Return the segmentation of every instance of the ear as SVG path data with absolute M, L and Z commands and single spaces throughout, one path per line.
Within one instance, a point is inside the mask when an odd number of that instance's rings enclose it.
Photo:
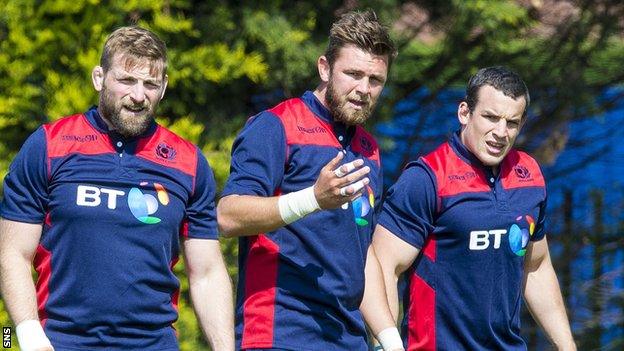
M 168 75 L 165 74 L 164 78 L 163 79 L 162 90 L 160 98 L 161 100 L 164 97 L 165 93 L 168 83 Z
M 461 125 L 464 126 L 468 123 L 470 116 L 471 113 L 467 103 L 463 101 L 459 104 L 457 113 L 458 119 Z
M 331 73 L 331 68 L 326 56 L 323 55 L 318 58 L 317 63 L 318 70 L 320 78 L 323 83 L 325 83 L 329 82 L 330 77 Z
M 100 66 L 95 66 L 92 71 L 92 83 L 96 91 L 99 92 L 102 90 L 104 82 L 104 72 L 102 67 Z

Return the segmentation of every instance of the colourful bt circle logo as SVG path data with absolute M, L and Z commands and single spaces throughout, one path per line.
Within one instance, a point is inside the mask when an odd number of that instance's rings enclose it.
M 157 194 L 157 198 L 150 194 L 144 194 L 137 188 L 131 188 L 128 195 L 128 205 L 133 216 L 144 224 L 156 224 L 162 221 L 161 219 L 150 215 L 154 214 L 158 209 L 159 203 L 166 206 L 169 202 L 169 197 L 164 186 L 158 183 L 153 183 L 155 189 Z M 139 185 L 143 187 L 148 185 L 148 182 L 141 182 Z
M 364 195 L 360 196 L 352 202 L 352 207 L 355 217 L 355 222 L 360 226 L 365 226 L 370 223 L 364 218 L 374 206 L 375 201 L 374 194 L 371 188 L 367 184 L 366 188 L 368 196 Z
M 534 220 L 531 216 L 527 215 L 524 217 L 528 225 L 528 229 L 522 228 L 517 224 L 512 224 L 509 230 L 509 242 L 511 250 L 518 256 L 524 256 L 526 252 L 526 247 L 528 243 L 530 238 L 533 234 L 535 229 L 535 224 Z M 518 216 L 516 219 L 517 223 L 523 220 L 523 216 Z

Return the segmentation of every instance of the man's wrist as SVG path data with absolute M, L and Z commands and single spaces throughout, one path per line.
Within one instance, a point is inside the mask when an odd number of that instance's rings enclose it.
M 378 333 L 376 337 L 380 344 L 381 344 L 382 350 L 388 351 L 397 350 L 403 350 L 403 343 L 397 328 L 395 327 L 390 327 L 385 329 Z
M 18 342 L 22 351 L 27 351 L 35 350 L 47 347 L 51 347 L 51 344 L 38 320 L 26 320 L 19 323 L 16 327 L 16 334 Z
M 294 192 L 279 196 L 278 205 L 280 215 L 283 221 L 287 224 L 289 224 L 315 211 L 321 209 L 314 194 L 314 187 L 310 185 L 310 187 Z

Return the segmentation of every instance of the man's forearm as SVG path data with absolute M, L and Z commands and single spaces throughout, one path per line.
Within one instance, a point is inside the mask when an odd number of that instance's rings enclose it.
M 245 195 L 230 195 L 221 199 L 218 205 L 217 210 L 219 229 L 225 236 L 230 237 L 251 235 L 255 235 L 272 231 L 285 225 L 285 223 L 282 219 L 278 207 L 278 197 L 264 197 Z
M 233 306 L 231 282 L 224 268 L 219 270 L 215 267 L 205 276 L 200 279 L 190 280 L 190 292 L 192 303 L 202 331 L 206 335 L 213 350 L 234 350 L 233 319 Z
M 17 253 L 10 250 L 3 250 L 0 260 L 0 288 L 5 306 L 11 318 L 16 325 L 25 320 L 38 320 L 36 296 L 35 288 L 31 273 L 31 264 L 20 257 Z
M 403 345 L 400 336 L 396 327 L 396 320 L 388 307 L 388 301 L 386 295 L 386 290 L 381 268 L 373 246 L 368 249 L 365 271 L 365 290 L 362 303 L 360 309 L 366 322 L 376 338 L 383 346 L 385 350 L 389 351 L 396 350 L 403 350 Z
M 15 222 L 0 218 L 0 290 L 7 310 L 11 318 L 16 325 L 25 320 L 38 319 L 35 286 L 31 275 L 33 257 L 40 236 L 41 226 L 37 225 Z
M 526 280 L 525 290 L 524 294 L 527 306 L 537 323 L 541 326 L 548 337 L 558 350 L 576 350 L 563 300 L 560 289 L 552 264 L 549 261 L 544 263 L 535 271 L 528 273 Z

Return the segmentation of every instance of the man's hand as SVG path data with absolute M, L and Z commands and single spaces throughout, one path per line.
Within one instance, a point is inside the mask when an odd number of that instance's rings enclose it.
M 371 171 L 367 165 L 363 167 L 364 161 L 360 159 L 339 166 L 340 162 L 344 156 L 340 151 L 338 155 L 325 165 L 321 170 L 318 178 L 314 186 L 314 194 L 321 209 L 331 209 L 336 208 L 361 196 L 362 190 L 369 182 L 369 178 L 365 176 Z

